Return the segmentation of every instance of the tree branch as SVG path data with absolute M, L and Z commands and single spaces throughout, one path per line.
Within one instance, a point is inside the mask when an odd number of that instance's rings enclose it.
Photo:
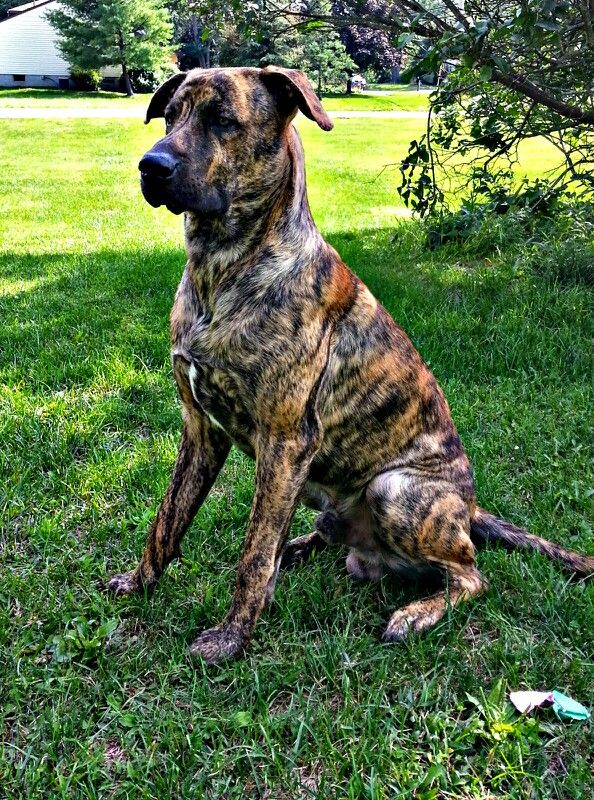
M 549 95 L 525 77 L 511 70 L 505 73 L 493 68 L 491 80 L 499 83 L 530 98 L 561 115 L 578 123 L 594 125 L 594 110 L 584 110 Z
M 466 16 L 462 13 L 460 9 L 453 0 L 443 0 L 444 4 L 450 11 L 458 21 L 462 25 L 465 30 L 468 30 L 470 23 Z

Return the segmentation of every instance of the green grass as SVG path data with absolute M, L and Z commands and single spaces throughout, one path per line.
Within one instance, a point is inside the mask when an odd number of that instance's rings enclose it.
M 397 92 L 416 92 L 417 90 L 416 84 L 411 83 L 407 84 L 395 83 L 367 83 L 366 87 L 366 91 L 383 91 L 392 93 Z M 430 90 L 431 87 L 423 86 L 423 90 Z
M 349 95 L 336 93 L 324 95 L 322 101 L 324 108 L 329 111 L 424 111 L 428 109 L 428 102 L 427 93 L 404 92 L 388 93 L 384 95 L 376 95 L 365 93 L 356 93 Z
M 44 89 L 0 89 L 0 108 L 25 108 L 31 106 L 38 108 L 66 108 L 91 106 L 93 108 L 106 108 L 138 106 L 148 105 L 150 94 L 137 94 L 130 98 L 120 93 L 103 91 L 95 92 L 85 92 Z
M 235 452 L 184 543 L 184 559 L 173 566 L 151 599 L 115 600 L 102 593 L 100 580 L 133 564 L 168 480 L 178 440 L 179 414 L 169 367 L 168 312 L 184 261 L 181 220 L 143 203 L 137 183 L 136 161 L 163 128 L 130 120 L 66 120 L 0 121 L 0 464 L 3 476 L 0 492 L 0 796 L 8 798 L 368 798 L 372 799 L 587 798 L 593 791 L 592 723 L 560 723 L 547 711 L 531 721 L 512 714 L 501 692 L 516 688 L 558 688 L 592 705 L 594 584 L 570 583 L 558 568 L 539 557 L 484 550 L 478 560 L 492 587 L 488 595 L 450 614 L 436 629 L 398 645 L 382 645 L 378 637 L 389 612 L 425 589 L 394 581 L 358 586 L 347 579 L 341 553 L 327 553 L 280 578 L 275 607 L 261 617 L 250 652 L 240 662 L 209 668 L 191 664 L 185 651 L 195 632 L 221 619 L 228 605 L 252 494 L 252 465 Z M 539 272 L 539 262 L 523 261 L 529 245 L 502 219 L 487 256 L 467 248 L 428 252 L 421 227 L 401 218 L 394 171 L 380 169 L 401 156 L 421 121 L 339 120 L 329 135 L 302 119 L 312 209 L 322 230 L 407 330 L 442 383 L 475 468 L 480 503 L 544 535 L 591 552 L 591 291 Z M 312 515 L 300 509 L 293 527 L 295 535 L 310 530 Z M 531 171 L 543 168 L 555 155 L 531 150 Z
M 32 106 L 39 108 L 80 108 L 88 106 L 92 108 L 144 108 L 149 103 L 150 95 L 142 94 L 129 98 L 121 94 L 110 92 L 77 92 L 41 89 L 0 89 L 0 108 L 24 108 Z M 428 108 L 426 93 L 406 92 L 399 92 L 378 96 L 362 93 L 355 93 L 349 96 L 338 93 L 325 94 L 322 101 L 325 108 L 330 111 L 343 111 L 347 110 L 364 111 L 422 111 Z

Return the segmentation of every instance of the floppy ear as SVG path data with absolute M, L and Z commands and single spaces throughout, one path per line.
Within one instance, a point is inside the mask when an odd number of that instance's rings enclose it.
M 163 117 L 165 109 L 169 101 L 175 92 L 183 82 L 187 75 L 186 71 L 175 74 L 162 84 L 156 91 L 151 100 L 146 114 L 145 125 L 151 120 L 155 118 Z
M 323 130 L 328 131 L 333 128 L 333 123 L 323 108 L 318 98 L 314 92 L 306 76 L 299 70 L 269 66 L 262 70 L 261 76 L 264 83 L 274 96 L 280 111 L 288 117 L 293 117 L 298 107 L 307 118 L 316 122 Z

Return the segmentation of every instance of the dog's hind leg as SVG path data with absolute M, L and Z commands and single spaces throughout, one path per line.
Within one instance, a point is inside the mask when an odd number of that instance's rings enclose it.
M 312 532 L 289 541 L 284 546 L 279 560 L 277 556 L 277 569 L 274 576 L 275 581 L 279 570 L 290 569 L 308 558 L 315 552 L 320 552 L 328 547 L 328 542 L 320 535 L 319 528 Z M 322 511 L 331 505 L 331 500 L 322 489 L 306 484 L 302 493 L 300 500 L 306 506 L 317 511 Z M 269 593 L 271 597 L 274 587 L 269 586 Z M 316 520 L 316 528 L 318 528 L 317 522 L 322 514 Z
M 226 459 L 230 446 L 227 436 L 194 408 L 184 406 L 184 426 L 176 462 L 168 489 L 149 531 L 145 548 L 139 564 L 133 571 L 112 577 L 107 584 L 107 589 L 117 595 L 128 595 L 152 587 L 161 575 L 169 562 L 179 556 L 181 540 L 210 489 Z
M 468 507 L 452 485 L 395 472 L 382 474 L 369 485 L 367 495 L 378 538 L 382 540 L 387 552 L 392 551 L 397 562 L 403 564 L 408 562 L 413 570 L 438 570 L 446 574 L 447 588 L 431 596 L 409 604 L 393 613 L 384 632 L 384 640 L 400 640 L 411 630 L 421 631 L 435 625 L 446 613 L 449 608 L 484 591 L 487 585 L 476 567 L 474 549 L 470 536 L 470 515 Z
M 460 602 L 483 592 L 486 588 L 486 583 L 475 566 L 458 570 L 447 568 L 448 587 L 446 591 L 441 591 L 429 597 L 411 603 L 395 611 L 390 618 L 383 635 L 383 639 L 387 641 L 397 641 L 403 639 L 411 630 L 421 631 L 433 626 L 442 619 L 450 607 L 454 607 Z

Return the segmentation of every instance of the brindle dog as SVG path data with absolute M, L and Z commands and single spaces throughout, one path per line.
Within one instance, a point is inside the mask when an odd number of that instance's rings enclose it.
M 578 555 L 498 519 L 476 506 L 471 470 L 442 391 L 409 339 L 316 229 L 307 202 L 302 146 L 292 120 L 298 109 L 326 131 L 333 125 L 301 72 L 271 67 L 197 70 L 171 77 L 153 96 L 145 121 L 165 116 L 166 134 L 140 161 L 142 191 L 149 204 L 185 214 L 187 263 L 171 313 L 172 364 L 182 403 L 183 434 L 171 482 L 151 529 L 142 559 L 134 571 L 110 579 L 110 590 L 123 595 L 152 587 L 171 560 L 180 554 L 180 541 L 215 480 L 233 443 L 256 461 L 255 491 L 231 609 L 223 623 L 198 635 L 190 649 L 210 662 L 239 655 L 248 643 L 258 616 L 272 595 L 277 571 L 335 542 L 348 546 L 347 571 L 358 578 L 376 578 L 387 572 L 440 572 L 447 577 L 447 589 L 393 612 L 383 636 L 390 641 L 436 624 L 449 607 L 486 589 L 476 565 L 473 540 L 498 539 L 511 546 L 537 549 L 582 575 L 594 572 L 594 558 Z M 286 544 L 291 518 L 300 500 L 320 510 L 315 532 Z

